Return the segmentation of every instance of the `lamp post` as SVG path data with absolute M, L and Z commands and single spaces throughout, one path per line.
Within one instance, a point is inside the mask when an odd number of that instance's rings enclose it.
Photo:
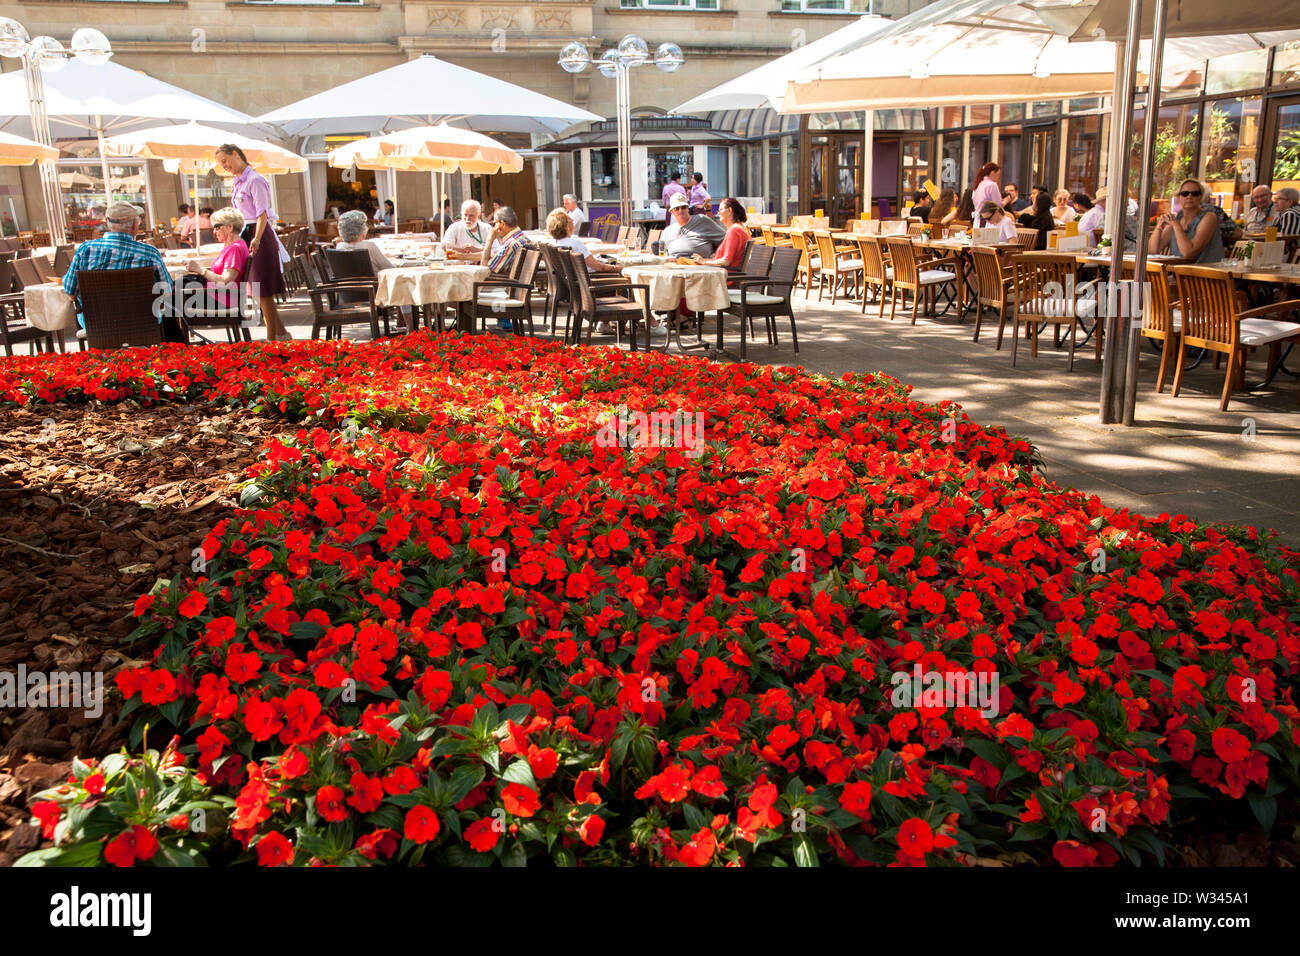
M 632 219 L 631 176 L 631 132 L 629 71 L 633 68 L 651 61 L 647 42 L 635 34 L 623 37 L 616 48 L 606 50 L 595 63 L 601 75 L 616 80 L 617 128 L 619 165 L 620 219 L 623 225 L 630 226 Z M 574 40 L 563 48 L 558 63 L 566 72 L 579 73 L 593 62 L 585 44 Z M 667 42 L 659 45 L 653 59 L 656 66 L 665 73 L 675 72 L 686 60 L 678 44 Z
M 103 32 L 93 28 L 81 28 L 75 31 L 67 48 L 50 35 L 31 38 L 22 24 L 10 18 L 0 16 L 0 56 L 22 59 L 34 138 L 43 145 L 54 146 L 46 108 L 42 71 L 55 72 L 65 66 L 70 54 L 88 65 L 104 64 L 112 55 L 111 45 Z M 66 224 L 55 163 L 40 163 L 39 170 L 44 206 L 52 243 L 58 245 L 66 240 Z M 103 155 L 101 141 L 101 170 L 104 177 L 106 194 L 109 188 L 107 160 Z

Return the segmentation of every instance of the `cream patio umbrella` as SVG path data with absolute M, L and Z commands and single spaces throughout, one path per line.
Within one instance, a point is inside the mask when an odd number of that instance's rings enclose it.
M 120 134 L 103 139 L 102 146 L 105 155 L 163 160 L 165 168 L 191 176 L 196 203 L 198 195 L 197 176 L 221 167 L 216 158 L 216 149 L 223 144 L 233 144 L 240 147 L 255 170 L 267 176 L 290 173 L 305 173 L 308 162 L 302 157 L 273 143 L 257 140 L 193 122 L 185 124 L 160 126 Z
M 352 142 L 329 153 L 328 164 L 336 168 L 388 169 L 394 205 L 394 228 L 396 232 L 398 219 L 397 212 L 396 171 L 425 171 L 442 175 L 458 171 L 474 174 L 495 174 L 503 171 L 520 172 L 523 167 L 523 158 L 503 144 L 480 133 L 444 124 L 410 128 Z M 435 202 L 435 217 L 440 218 L 443 191 L 440 183 Z
M 59 154 L 57 149 L 26 138 L 0 131 L 0 166 L 21 166 L 55 162 Z

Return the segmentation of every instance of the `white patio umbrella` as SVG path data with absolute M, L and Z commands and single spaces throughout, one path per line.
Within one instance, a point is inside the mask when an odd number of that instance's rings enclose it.
M 102 174 L 106 185 L 109 179 L 107 156 L 104 152 L 104 135 L 139 125 L 146 120 L 168 120 L 199 121 L 239 127 L 251 127 L 256 121 L 249 115 L 111 61 L 93 67 L 73 58 L 56 70 L 46 70 L 43 74 L 46 110 L 53 129 L 66 128 L 94 133 L 100 144 Z M 30 118 L 30 108 L 22 72 L 0 75 L 0 119 Z
M 380 131 L 447 122 L 466 128 L 490 131 L 556 134 L 578 123 L 602 120 L 598 115 L 509 82 L 461 67 L 426 53 L 407 62 L 354 80 L 262 115 L 257 121 L 275 125 L 290 134 L 350 132 L 359 128 Z
M 780 57 L 696 96 L 670 110 L 674 114 L 697 114 L 724 110 L 769 108 L 780 112 L 790 77 L 804 68 L 843 48 L 848 43 L 870 36 L 891 25 L 892 21 L 876 15 L 864 15 L 855 22 L 817 40 L 805 44 Z
M 101 140 L 101 150 L 110 156 L 162 159 L 166 168 L 172 168 L 192 177 L 195 200 L 198 195 L 197 176 L 219 167 L 215 152 L 219 146 L 229 143 L 240 147 L 255 170 L 267 176 L 306 172 L 308 163 L 306 159 L 280 146 L 227 131 L 192 122 L 186 124 L 161 126 L 123 133 Z
M 443 124 L 400 130 L 350 143 L 330 152 L 327 163 L 336 168 L 388 169 L 392 178 L 395 228 L 398 220 L 395 175 L 397 171 L 426 171 L 443 176 L 447 173 L 459 171 L 478 174 L 495 174 L 503 171 L 520 172 L 523 166 L 522 156 L 484 134 Z M 441 183 L 435 201 L 435 216 L 441 216 Z

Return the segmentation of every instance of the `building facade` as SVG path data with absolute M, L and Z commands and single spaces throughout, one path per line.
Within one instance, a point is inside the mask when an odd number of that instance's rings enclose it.
M 492 0 L 293 0 L 13 0 L 5 10 L 35 35 L 49 34 L 65 42 L 79 26 L 96 26 L 111 38 L 117 62 L 255 115 L 428 52 L 612 118 L 615 84 L 592 69 L 574 76 L 556 65 L 559 49 L 574 38 L 586 42 L 594 57 L 630 33 L 681 46 L 687 63 L 672 75 L 647 66 L 633 72 L 631 88 L 635 116 L 632 196 L 652 200 L 669 171 L 704 172 L 713 196 L 734 195 L 782 217 L 821 210 L 836 223 L 870 212 L 895 215 L 926 180 L 961 191 L 988 158 L 1004 165 L 1003 183 L 1094 193 L 1106 176 L 1109 98 L 781 116 L 766 110 L 726 111 L 692 119 L 665 116 L 667 109 L 851 22 L 865 12 L 896 18 L 923 6 L 927 0 Z M 1190 175 L 1205 179 L 1226 208 L 1241 207 L 1256 182 L 1280 186 L 1300 180 L 1300 49 L 1293 45 L 1211 59 L 1198 68 L 1167 76 L 1157 131 L 1157 195 L 1167 194 L 1173 181 Z M 568 191 L 593 206 L 611 202 L 619 192 L 612 130 L 601 124 L 556 141 L 501 135 L 527 158 L 524 173 L 493 177 L 452 177 L 449 198 L 502 198 L 535 223 Z M 282 141 L 312 160 L 311 175 L 275 177 L 279 212 L 288 221 L 320 217 L 329 205 L 358 205 L 384 197 L 388 185 L 364 173 L 354 181 L 324 166 L 325 151 L 371 130 L 357 129 L 353 135 Z M 163 219 L 190 193 L 187 182 L 157 162 L 112 162 L 113 194 L 148 202 Z M 71 208 L 102 202 L 104 186 L 93 140 L 61 140 L 60 181 Z M 0 170 L 0 215 L 20 229 L 43 221 L 36 170 Z M 397 199 L 404 216 L 431 217 L 435 192 L 427 174 L 398 174 Z M 197 184 L 199 205 L 223 203 L 226 182 L 211 174 Z M 467 113 L 473 109 L 473 89 L 465 91 Z

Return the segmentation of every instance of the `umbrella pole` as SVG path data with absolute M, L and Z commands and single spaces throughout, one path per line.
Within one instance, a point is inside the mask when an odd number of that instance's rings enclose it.
M 191 175 L 192 177 L 193 204 L 192 209 L 194 228 L 194 247 L 197 252 L 201 241 L 201 230 L 199 222 L 198 181 L 197 165 Z
M 102 117 L 95 116 L 97 139 L 100 157 L 101 171 L 104 183 L 105 195 L 105 215 L 107 218 L 107 208 L 113 204 L 109 174 L 109 168 L 105 151 L 105 145 L 103 131 Z
M 397 191 L 396 171 L 395 167 L 390 167 L 388 171 L 390 183 L 390 193 L 394 206 L 394 236 L 400 231 Z

